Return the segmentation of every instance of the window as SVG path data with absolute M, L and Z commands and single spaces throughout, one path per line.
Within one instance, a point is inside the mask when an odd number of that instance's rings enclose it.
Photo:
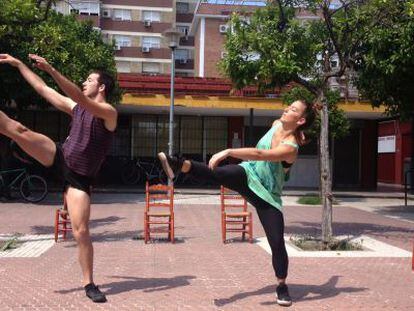
M 117 128 L 114 137 L 111 149 L 110 150 L 109 155 L 115 156 L 119 156 L 130 157 L 131 151 L 130 152 L 131 136 L 131 118 L 127 115 L 119 115 L 118 119 Z
M 180 139 L 181 153 L 186 154 L 202 154 L 202 118 L 198 117 L 186 116 L 181 116 L 181 132 Z
M 178 60 L 187 60 L 189 57 L 188 53 L 189 51 L 185 49 L 176 49 L 175 52 L 175 59 Z
M 176 27 L 178 31 L 181 31 L 186 37 L 188 34 L 189 30 L 189 26 L 178 26 Z
M 116 46 L 121 47 L 130 47 L 131 45 L 131 38 L 127 36 L 118 35 L 114 35 L 114 37 L 113 37 L 115 41 Z
M 115 9 L 113 13 L 114 13 L 114 20 L 129 21 L 131 20 L 131 10 L 119 9 Z
M 176 12 L 179 13 L 183 14 L 184 13 L 189 13 L 189 3 L 179 2 L 177 2 L 176 5 Z
M 123 73 L 127 73 L 131 72 L 131 66 L 130 62 L 124 62 L 118 61 L 117 60 L 116 65 L 117 72 Z
M 205 141 L 206 141 L 205 146 L 207 155 L 212 155 L 218 152 L 227 148 L 228 138 L 227 122 L 227 118 L 223 117 L 205 117 L 204 121 Z
M 161 42 L 161 38 L 157 37 L 143 37 L 142 41 L 142 45 L 143 47 L 156 48 L 160 48 Z
M 143 14 L 143 19 L 144 21 L 159 22 L 161 21 L 161 16 L 160 12 L 152 11 L 144 11 Z
M 160 65 L 159 63 L 145 62 L 144 61 L 142 72 L 145 73 L 160 73 Z
M 76 13 L 82 15 L 93 15 L 98 16 L 99 14 L 100 9 L 99 7 L 99 3 L 84 2 L 81 2 L 77 3 L 72 3 L 70 6 L 70 8 L 71 12 Z
M 168 143 L 169 139 L 169 115 L 159 115 L 157 123 L 157 152 L 164 151 L 164 152 L 169 149 Z M 179 116 L 174 116 L 173 133 L 173 139 L 174 137 L 173 147 L 174 153 L 179 152 L 179 135 L 178 131 L 179 127 Z
M 155 116 L 143 115 L 137 115 L 132 117 L 132 128 L 133 132 L 132 145 L 133 150 L 132 155 L 134 157 L 154 157 L 156 154 L 156 129 L 157 121 Z

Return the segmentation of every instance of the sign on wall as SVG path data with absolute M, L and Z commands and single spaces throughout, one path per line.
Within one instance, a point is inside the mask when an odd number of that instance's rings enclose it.
M 394 135 L 392 136 L 386 136 L 378 137 L 378 153 L 394 153 L 396 150 L 396 136 Z

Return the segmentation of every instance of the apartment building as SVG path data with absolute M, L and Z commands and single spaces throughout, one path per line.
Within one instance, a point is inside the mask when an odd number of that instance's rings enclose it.
M 175 2 L 176 18 L 176 22 L 175 27 L 184 34 L 182 38 L 181 38 L 179 47 L 175 50 L 175 60 L 176 76 L 194 76 L 194 57 L 195 53 L 194 42 L 194 36 L 191 36 L 189 32 L 191 25 L 193 21 L 194 15 L 195 10 L 199 1 L 197 0 L 181 0 Z
M 76 14 L 79 20 L 91 20 L 96 28 L 101 31 L 104 41 L 110 43 L 115 42 L 115 59 L 118 72 L 123 73 L 138 73 L 156 75 L 169 73 L 171 64 L 171 52 L 162 34 L 166 30 L 176 25 L 176 19 L 178 19 L 178 28 L 183 31 L 182 45 L 177 50 L 176 57 L 177 73 L 192 74 L 192 63 L 193 47 L 192 40 L 188 35 L 188 28 L 192 18 L 191 10 L 195 9 L 196 1 L 192 0 L 177 2 L 170 0 L 124 0 L 80 1 L 73 0 L 69 1 L 58 1 L 55 9 L 63 14 Z

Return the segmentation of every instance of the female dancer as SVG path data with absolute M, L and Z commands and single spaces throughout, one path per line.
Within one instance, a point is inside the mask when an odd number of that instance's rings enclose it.
M 305 139 L 303 131 L 311 126 L 315 118 L 315 113 L 312 105 L 299 99 L 286 108 L 280 119 L 274 121 L 272 127 L 260 140 L 255 148 L 245 148 L 227 149 L 217 153 L 210 159 L 208 166 L 203 163 L 168 156 L 162 152 L 157 154 L 167 175 L 171 180 L 179 173 L 191 174 L 201 180 L 213 182 L 218 185 L 222 185 L 240 193 L 250 203 L 256 208 L 260 220 L 262 224 L 272 251 L 272 263 L 278 283 L 276 291 L 277 303 L 288 307 L 292 303 L 286 282 L 288 267 L 288 258 L 284 241 L 284 222 L 281 197 L 283 184 L 289 178 L 289 170 L 297 157 L 299 145 L 303 144 Z M 238 158 L 244 161 L 238 165 L 232 164 L 218 167 L 219 163 L 228 157 Z

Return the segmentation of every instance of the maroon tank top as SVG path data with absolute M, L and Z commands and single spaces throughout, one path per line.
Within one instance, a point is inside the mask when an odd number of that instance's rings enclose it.
M 97 174 L 111 146 L 114 133 L 105 128 L 104 120 L 96 117 L 79 105 L 76 105 L 73 109 L 73 117 L 69 135 L 63 145 L 63 151 L 66 164 L 70 169 L 79 174 L 90 177 L 95 177 Z

